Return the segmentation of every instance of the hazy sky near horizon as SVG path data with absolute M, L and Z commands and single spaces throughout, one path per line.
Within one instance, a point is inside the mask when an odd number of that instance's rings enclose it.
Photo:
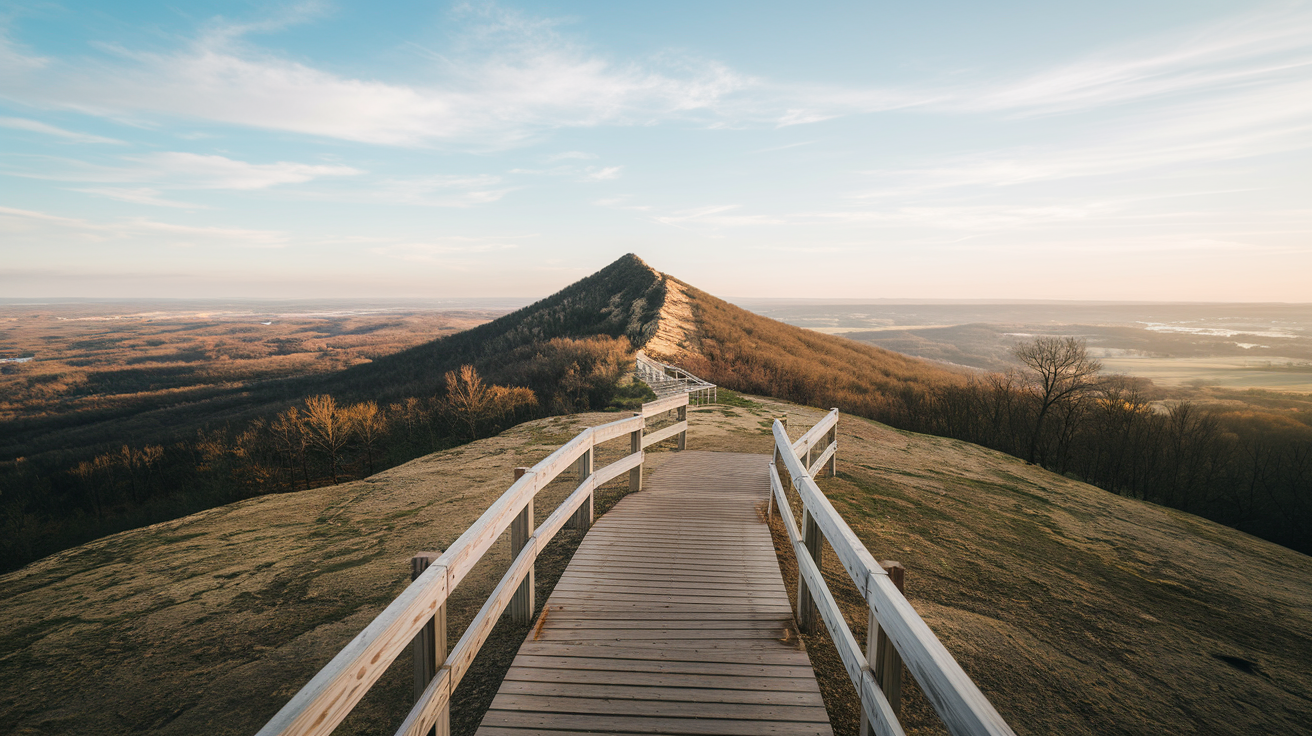
M 0 296 L 187 297 L 541 296 L 632 252 L 689 283 L 725 297 L 782 297 L 1160 300 L 1312 302 L 1312 3 L 1167 0 L 1157 2 L 693 3 L 31 2 L 0 2 Z

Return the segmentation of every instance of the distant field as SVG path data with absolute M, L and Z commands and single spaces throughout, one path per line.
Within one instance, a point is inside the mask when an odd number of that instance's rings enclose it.
M 330 373 L 485 323 L 517 306 L 486 301 L 284 301 L 156 300 L 129 302 L 70 301 L 39 303 L 0 300 L 0 423 L 25 422 L 0 435 L 0 460 L 46 448 L 33 442 L 41 433 L 118 417 L 142 416 L 153 410 L 190 405 L 231 397 L 238 402 L 253 386 L 300 376 Z M 84 441 L 99 442 L 106 439 L 98 435 Z
M 1109 373 L 1123 373 L 1153 380 L 1163 386 L 1211 385 L 1226 388 L 1312 393 L 1312 304 L 1116 304 L 1038 303 L 1014 304 L 791 303 L 742 301 L 741 305 L 765 316 L 824 333 L 838 335 L 917 357 L 988 370 L 1004 370 L 1018 366 L 1009 353 L 1013 345 L 1040 335 L 1068 335 L 1084 339 Z
M 1126 374 L 1147 378 L 1165 386 L 1184 386 L 1198 383 L 1236 389 L 1259 389 L 1306 393 L 1312 393 L 1312 362 L 1287 359 L 1241 359 L 1217 357 L 1209 358 L 1180 358 L 1118 357 L 1102 359 L 1105 372 Z

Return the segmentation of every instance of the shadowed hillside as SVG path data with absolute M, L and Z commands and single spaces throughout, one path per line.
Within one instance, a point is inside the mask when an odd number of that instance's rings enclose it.
M 577 339 L 593 337 L 626 338 L 628 350 L 639 348 L 657 331 L 657 319 L 665 298 L 665 277 L 630 253 L 601 270 L 540 301 L 486 324 L 346 370 L 323 383 L 320 389 L 380 399 L 437 393 L 445 372 L 469 363 L 496 381 L 513 380 L 522 375 L 523 365 L 553 339 Z
M 968 443 L 902 432 L 852 416 L 839 423 L 839 477 L 820 483 L 877 559 L 900 559 L 907 567 L 907 596 L 1018 734 L 1297 733 L 1312 727 L 1312 613 L 1312 559 L 1181 512 L 1119 497 Z M 55 555 L 0 579 L 0 721 L 11 734 L 251 734 L 405 585 L 411 553 L 448 546 L 510 483 L 512 467 L 535 463 L 582 427 L 609 418 L 598 414 L 535 420 L 488 439 L 425 457 L 362 481 L 247 501 L 107 538 Z M 768 453 L 770 419 L 787 412 L 796 435 L 824 412 L 766 399 L 690 411 L 690 449 Z M 341 733 L 391 733 L 408 707 L 412 677 L 404 655 Z M 468 733 L 523 634 L 504 623 L 488 649 L 492 659 L 458 694 L 457 734 Z M 853 734 L 853 701 L 832 651 L 820 635 L 806 640 L 839 733 Z M 452 642 L 510 559 L 504 538 L 452 601 Z M 864 631 L 865 611 L 830 553 L 824 570 L 858 637 Z M 911 688 L 904 706 L 910 733 L 939 733 L 920 693 Z M 647 470 L 670 455 L 656 451 Z M 545 492 L 558 500 L 566 487 Z

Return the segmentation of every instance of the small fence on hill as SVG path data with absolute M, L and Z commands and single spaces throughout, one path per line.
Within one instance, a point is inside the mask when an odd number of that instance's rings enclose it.
M 904 662 L 952 735 L 1014 736 L 1013 732 L 901 593 L 901 566 L 878 564 L 812 479 L 817 470 L 836 474 L 838 408 L 833 410 L 797 440 L 790 441 L 786 426 L 777 419 L 772 424 L 776 460 L 781 460 L 803 507 L 800 532 L 775 462 L 770 465 L 771 498 L 767 508 L 777 504 L 798 562 L 797 618 L 800 630 L 810 633 L 818 629 L 817 620 L 823 621 L 861 700 L 862 734 L 899 735 L 904 733 L 898 719 L 901 671 Z M 869 606 L 867 649 L 862 652 L 821 574 L 820 561 L 825 540 Z
M 567 522 L 585 530 L 592 525 L 594 491 L 602 485 L 628 471 L 630 491 L 641 489 L 644 449 L 662 440 L 677 439 L 679 449 L 686 448 L 688 394 L 680 394 L 645 404 L 634 416 L 587 429 L 529 469 L 517 469 L 517 480 L 446 552 L 419 554 L 412 561 L 412 583 L 324 667 L 258 732 L 258 736 L 325 736 L 332 733 L 407 646 L 414 647 L 417 702 L 395 734 L 402 736 L 449 733 L 450 697 L 507 607 L 518 624 L 529 624 L 534 608 L 534 565 L 537 555 Z M 513 562 L 449 654 L 446 645 L 446 602 L 450 594 L 509 527 Z M 571 466 L 578 467 L 580 485 L 535 529 L 534 498 L 541 489 Z M 593 469 L 594 446 L 628 437 L 630 454 L 602 468 Z M 646 418 L 676 410 L 678 422 L 646 435 Z
M 682 393 L 688 394 L 690 403 L 696 405 L 713 404 L 717 402 L 717 386 L 698 377 L 683 369 L 651 359 L 639 350 L 635 359 L 635 373 L 639 379 L 648 384 L 659 399 Z

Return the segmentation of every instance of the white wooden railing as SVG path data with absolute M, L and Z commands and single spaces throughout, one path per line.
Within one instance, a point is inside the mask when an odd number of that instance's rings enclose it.
M 717 403 L 717 386 L 694 375 L 684 369 L 657 361 L 645 355 L 642 351 L 638 351 L 635 358 L 635 374 L 651 388 L 658 398 L 662 398 L 679 393 L 689 394 L 691 403 L 703 405 Z
M 861 700 L 863 733 L 902 735 L 895 706 L 902 659 L 949 730 L 954 736 L 1014 735 L 1010 728 L 910 605 L 884 567 L 878 564 L 813 481 L 814 474 L 823 468 L 834 474 L 836 467 L 838 408 L 834 410 L 796 441 L 791 441 L 785 423 L 774 420 L 775 459 L 781 459 L 802 504 L 802 528 L 800 533 L 775 463 L 770 462 L 771 502 L 777 504 L 798 561 L 798 625 L 804 631 L 815 631 L 817 615 L 824 623 Z M 823 541 L 827 542 L 870 608 L 867 650 L 862 652 L 823 578 L 819 566 Z
M 602 485 L 628 471 L 630 490 L 640 490 L 645 447 L 675 437 L 681 450 L 686 446 L 688 394 L 684 393 L 647 403 L 634 416 L 585 430 L 533 467 L 516 471 L 518 477 L 506 492 L 443 553 L 418 555 L 412 563 L 414 581 L 323 668 L 258 732 L 258 736 L 326 736 L 336 728 L 407 646 L 415 647 L 417 701 L 396 735 L 449 734 L 449 706 L 451 696 L 507 606 L 516 620 L 527 625 L 533 613 L 533 568 L 537 556 L 562 527 L 572 520 L 585 530 L 592 524 L 594 491 Z M 445 645 L 445 604 L 451 593 L 508 527 L 511 531 L 513 562 L 449 655 Z M 533 502 L 537 492 L 573 464 L 579 468 L 580 485 L 534 530 Z M 603 468 L 593 470 L 593 447 L 628 436 L 631 453 Z M 644 437 L 646 418 L 677 410 L 678 422 Z

